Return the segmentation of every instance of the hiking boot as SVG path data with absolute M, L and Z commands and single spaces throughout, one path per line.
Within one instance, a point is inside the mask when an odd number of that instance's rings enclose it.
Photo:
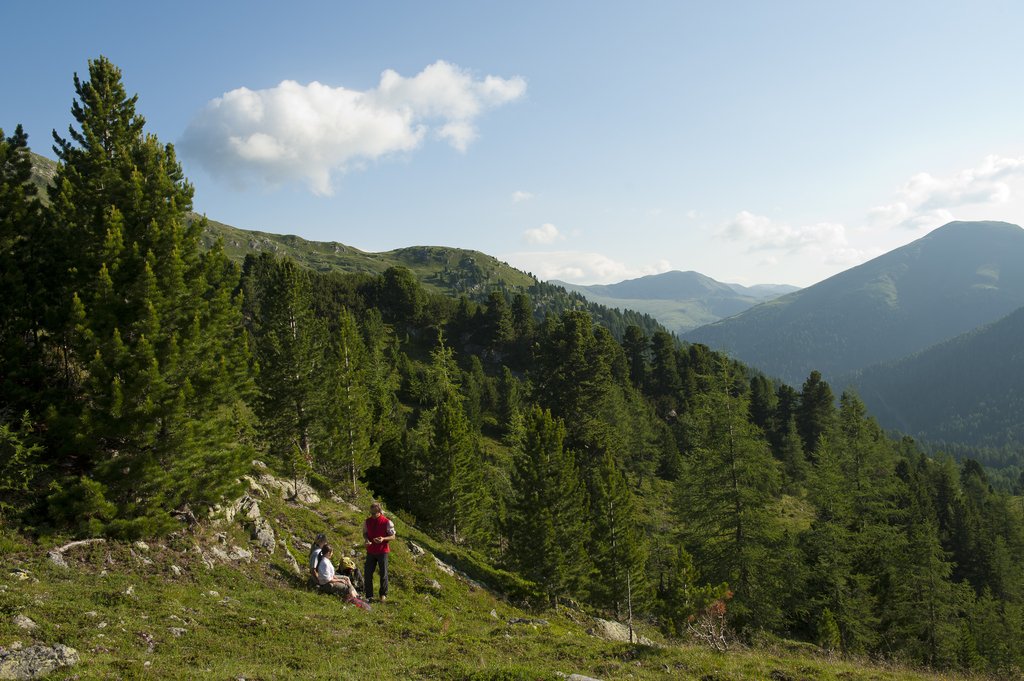
M 379 602 L 383 603 L 387 602 L 387 596 L 385 595 L 381 595 L 379 598 Z

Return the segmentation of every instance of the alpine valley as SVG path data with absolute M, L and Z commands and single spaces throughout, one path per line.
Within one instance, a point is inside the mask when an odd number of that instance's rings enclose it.
M 21 125 L 0 136 L 0 678 L 347 678 L 512 680 L 569 678 L 830 679 L 1020 678 L 1024 663 L 1024 479 L 1008 474 L 1020 465 L 1021 309 L 1024 305 L 1024 229 L 1004 223 L 952 223 L 911 244 L 803 290 L 723 285 L 691 271 L 576 292 L 535 278 L 481 252 L 418 245 L 383 253 L 232 227 L 199 216 L 174 148 L 150 135 L 116 65 L 99 56 L 75 82 L 68 139 L 55 134 L 55 162 L 33 155 Z M 312 537 L 325 532 L 341 557 L 362 558 L 361 523 L 371 500 L 380 500 L 396 525 L 389 600 L 364 611 L 310 587 L 305 562 Z M 616 301 L 661 300 L 639 313 Z M 680 338 L 672 331 L 709 320 Z

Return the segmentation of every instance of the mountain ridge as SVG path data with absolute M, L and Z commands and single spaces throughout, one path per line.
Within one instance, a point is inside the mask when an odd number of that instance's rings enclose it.
M 993 321 L 1024 305 L 1024 229 L 1006 222 L 957 222 L 948 224 L 915 241 L 800 291 L 763 303 L 733 317 L 688 332 L 683 338 L 729 352 L 739 359 L 792 384 L 799 384 L 813 369 L 831 377 L 909 355 Z
M 625 307 L 650 314 L 672 331 L 680 333 L 743 311 L 761 302 L 798 289 L 790 285 L 764 284 L 747 287 L 737 284 L 719 282 L 699 272 L 677 270 L 604 285 L 581 285 L 555 280 L 551 283 L 576 292 L 593 302 L 610 307 Z

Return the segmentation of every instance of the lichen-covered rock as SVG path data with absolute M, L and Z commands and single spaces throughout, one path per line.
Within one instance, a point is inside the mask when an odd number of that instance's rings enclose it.
M 0 679 L 35 679 L 40 678 L 62 667 L 72 666 L 79 663 L 79 654 L 75 649 L 60 644 L 51 647 L 36 645 L 25 648 L 18 646 L 12 646 L 6 649 L 0 647 Z
M 311 505 L 320 503 L 320 498 L 309 484 L 301 481 L 279 479 L 268 473 L 263 473 L 258 479 L 258 483 L 268 489 L 278 490 L 282 498 L 306 505 Z
M 33 620 L 26 616 L 21 614 L 19 614 L 14 616 L 13 620 L 13 624 L 20 629 L 29 630 L 35 629 L 38 625 Z
M 261 517 L 254 521 L 252 529 L 252 538 L 262 547 L 270 553 L 274 553 L 276 546 L 276 537 L 271 525 L 267 519 Z
M 597 618 L 595 618 L 593 627 L 588 630 L 588 634 L 607 640 L 625 642 L 630 642 L 629 628 L 625 625 L 621 623 Z M 640 636 L 634 631 L 633 636 L 633 642 L 643 645 L 653 645 L 652 641 L 644 637 Z

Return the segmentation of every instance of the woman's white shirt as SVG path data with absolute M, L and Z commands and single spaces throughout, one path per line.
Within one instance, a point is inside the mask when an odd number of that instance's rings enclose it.
M 329 583 L 335 577 L 335 568 L 328 558 L 321 556 L 320 562 L 317 569 L 318 575 L 318 581 L 321 585 Z

